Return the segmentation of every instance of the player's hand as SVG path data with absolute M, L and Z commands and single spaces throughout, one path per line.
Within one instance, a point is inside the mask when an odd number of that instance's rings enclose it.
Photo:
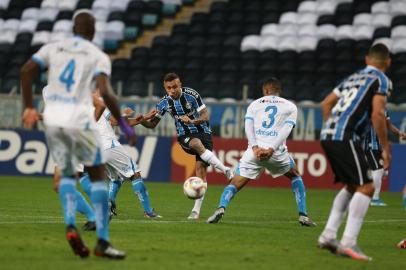
M 383 168 L 384 170 L 388 170 L 391 162 L 391 156 L 390 145 L 389 143 L 385 146 L 383 146 L 382 153 L 383 163 Z
M 130 145 L 135 145 L 136 141 L 136 137 L 134 129 L 129 124 L 126 118 L 120 118 L 118 122 L 119 125 L 122 131 L 125 135 L 128 140 Z
M 180 121 L 181 121 L 186 124 L 192 124 L 192 120 L 186 115 L 181 116 L 179 117 Z
M 134 109 L 133 111 L 130 107 L 126 107 L 123 111 L 124 114 L 128 116 L 130 116 L 134 113 Z
M 267 148 L 269 149 L 263 149 L 263 150 L 259 152 L 259 157 L 258 159 L 262 161 L 263 160 L 267 160 L 272 157 L 272 156 L 274 152 L 275 151 L 271 148 Z
M 110 124 L 113 126 L 118 126 L 118 121 L 111 115 L 109 119 Z
M 23 122 L 24 128 L 26 128 L 31 129 L 34 125 L 37 120 L 39 120 L 39 115 L 35 108 L 26 108 L 23 113 Z
M 146 119 L 145 118 L 141 113 L 140 113 L 137 113 L 135 117 L 134 118 L 136 122 L 141 122 Z
M 155 108 L 154 107 L 151 111 L 144 115 L 144 120 L 149 120 L 153 118 L 158 112 L 159 111 Z
M 399 133 L 399 138 L 402 140 L 406 140 L 406 133 L 401 131 Z
M 54 182 L 53 186 L 53 190 L 57 193 L 59 193 L 59 182 L 57 183 Z

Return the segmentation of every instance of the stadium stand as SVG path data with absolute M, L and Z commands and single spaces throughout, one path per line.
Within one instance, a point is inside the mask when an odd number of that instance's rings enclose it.
M 384 42 L 390 47 L 393 55 L 393 65 L 389 72 L 395 88 L 391 101 L 395 103 L 406 103 L 406 94 L 401 91 L 406 84 L 406 0 L 284 0 L 231 0 L 227 1 L 214 1 L 208 13 L 200 12 L 194 13 L 190 22 L 175 24 L 170 35 L 155 36 L 151 46 L 133 48 L 130 58 L 118 58 L 113 61 L 113 83 L 121 82 L 123 95 L 148 96 L 148 83 L 153 82 L 152 93 L 158 95 L 162 92 L 160 88 L 162 75 L 167 71 L 178 72 L 186 85 L 198 89 L 202 95 L 219 99 L 228 98 L 241 99 L 243 85 L 248 85 L 248 98 L 256 98 L 258 82 L 271 74 L 281 78 L 285 91 L 284 95 L 290 99 L 320 101 L 334 85 L 356 69 L 364 65 L 364 55 L 373 42 Z M 39 0 L 0 0 L 0 63 L 1 91 L 5 92 L 18 82 L 18 65 L 45 42 L 58 40 L 71 35 L 71 18 L 74 10 L 81 8 L 91 8 L 97 18 L 95 43 L 103 47 L 105 51 L 114 54 L 121 43 L 135 40 L 146 29 L 154 29 L 164 16 L 173 17 L 182 5 L 191 1 L 172 0 L 152 1 L 132 0 L 111 1 L 103 0 Z
M 19 69 L 26 60 L 45 43 L 61 40 L 72 35 L 72 17 L 75 10 L 83 8 L 92 9 L 96 19 L 96 33 L 94 42 L 107 52 L 114 53 L 123 41 L 134 40 L 146 29 L 155 27 L 164 16 L 170 17 L 175 15 L 183 3 L 181 0 L 144 1 L 138 0 L 122 0 L 116 1 L 100 0 L 0 0 L 0 76 L 1 82 L 0 93 L 7 93 L 15 86 L 19 86 Z M 36 89 L 41 89 L 46 80 L 46 76 L 42 76 L 42 84 L 38 85 Z

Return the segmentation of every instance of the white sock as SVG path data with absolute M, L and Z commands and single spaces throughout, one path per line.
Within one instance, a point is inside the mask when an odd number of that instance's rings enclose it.
M 344 246 L 352 246 L 356 244 L 357 240 L 363 221 L 368 209 L 371 199 L 370 197 L 360 192 L 356 192 L 353 197 L 349 205 L 349 210 L 348 215 L 347 222 L 341 243 Z
M 200 209 L 201 209 L 204 198 L 204 196 L 199 199 L 196 199 L 195 202 L 194 206 L 192 210 L 192 212 L 198 212 L 196 213 L 200 214 Z
M 329 239 L 336 239 L 337 237 L 337 232 L 342 222 L 349 203 L 352 197 L 352 195 L 346 188 L 342 188 L 336 196 L 334 200 L 332 208 L 325 228 L 322 234 L 324 236 Z
M 206 151 L 201 155 L 200 156 L 201 159 L 208 163 L 212 165 L 216 168 L 220 170 L 225 174 L 227 169 L 228 170 L 230 169 L 224 165 L 211 151 L 206 149 Z
M 379 169 L 379 170 L 372 171 L 372 176 L 375 189 L 373 197 L 374 200 L 378 200 L 379 199 L 382 182 L 383 174 L 384 176 L 384 171 L 383 169 Z

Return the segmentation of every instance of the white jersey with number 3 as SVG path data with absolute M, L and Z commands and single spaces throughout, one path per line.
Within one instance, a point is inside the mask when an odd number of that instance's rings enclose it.
M 274 140 L 278 135 L 280 131 L 284 128 L 285 124 L 288 123 L 294 126 L 296 125 L 297 113 L 297 108 L 295 104 L 283 98 L 276 96 L 265 96 L 254 101 L 248 106 L 245 118 L 254 121 L 254 132 L 256 141 L 259 147 L 265 148 L 269 148 Z M 274 150 L 284 151 L 286 148 L 286 140 L 279 148 Z
M 110 77 L 111 71 L 111 62 L 108 56 L 97 47 L 89 41 L 79 37 L 74 37 L 62 41 L 48 44 L 43 46 L 32 58 L 42 69 L 48 68 L 48 90 L 46 94 L 46 103 L 44 113 L 44 121 L 47 126 L 51 126 L 80 129 L 95 129 L 94 110 L 91 93 L 94 88 L 94 77 L 99 74 L 105 74 Z

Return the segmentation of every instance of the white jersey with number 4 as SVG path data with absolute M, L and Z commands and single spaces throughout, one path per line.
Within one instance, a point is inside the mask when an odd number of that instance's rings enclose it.
M 48 44 L 43 46 L 32 58 L 42 69 L 48 68 L 48 90 L 46 94 L 46 103 L 44 113 L 44 122 L 48 126 L 82 129 L 95 129 L 94 110 L 91 93 L 94 88 L 94 76 L 103 73 L 110 77 L 111 71 L 111 62 L 108 56 L 97 47 L 89 41 L 77 36 L 62 41 Z
M 254 121 L 254 130 L 256 141 L 259 147 L 265 148 L 269 148 L 274 140 L 282 129 L 283 129 L 285 124 L 288 123 L 294 126 L 296 125 L 297 113 L 297 108 L 295 104 L 283 98 L 276 96 L 265 96 L 254 101 L 248 106 L 245 118 Z M 282 151 L 286 150 L 286 141 L 276 150 Z

